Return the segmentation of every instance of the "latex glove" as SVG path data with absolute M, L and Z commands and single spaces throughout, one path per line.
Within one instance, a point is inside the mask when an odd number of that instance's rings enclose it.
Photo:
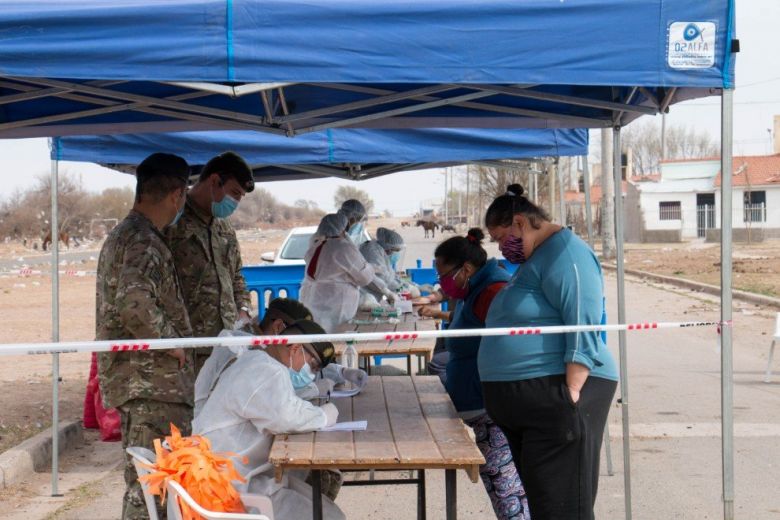
M 396 298 L 396 294 L 388 289 L 382 294 L 384 294 L 387 300 L 390 305 L 394 305 Z
M 326 378 L 318 378 L 315 380 L 315 384 L 319 392 L 319 396 L 324 396 L 333 391 L 335 384 L 335 382 L 330 379 Z
M 368 381 L 368 377 L 367 373 L 363 370 L 354 368 L 344 368 L 342 373 L 342 377 L 347 381 L 351 383 L 356 387 L 362 389 L 364 388 Z
M 337 423 L 338 417 L 338 410 L 333 403 L 324 403 L 321 407 L 326 417 L 326 426 L 332 426 Z
M 250 319 L 246 319 L 242 317 L 241 316 L 234 324 L 233 330 L 243 330 L 250 331 L 251 329 L 250 325 L 251 321 L 251 317 Z

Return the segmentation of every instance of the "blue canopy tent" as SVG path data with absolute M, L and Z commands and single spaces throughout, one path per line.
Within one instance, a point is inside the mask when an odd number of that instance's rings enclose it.
M 4 3 L 0 20 L 0 105 L 0 137 L 180 131 L 211 129 L 250 129 L 290 135 L 337 127 L 419 128 L 604 127 L 623 125 L 644 114 L 662 113 L 673 102 L 710 95 L 733 85 L 733 62 L 730 58 L 730 1 L 682 2 L 636 0 L 528 1 L 518 4 L 509 0 L 398 2 L 251 0 L 165 0 L 154 2 L 83 0 L 48 0 L 32 3 L 18 0 Z
M 427 0 L 419 2 L 331 0 L 162 0 L 155 2 L 80 0 L 51 0 L 32 3 L 19 0 L 3 3 L 0 26 L 0 137 L 21 137 L 209 130 L 253 130 L 291 136 L 335 128 L 549 128 L 580 127 L 613 128 L 615 179 L 620 185 L 620 128 L 641 115 L 665 113 L 673 103 L 717 94 L 722 98 L 721 322 L 731 323 L 731 248 L 732 102 L 734 83 L 734 0 L 689 2 L 665 0 L 530 0 L 520 3 L 507 0 Z M 724 518 L 733 518 L 732 327 L 721 327 L 722 444 Z M 626 336 L 620 336 L 626 515 L 631 513 Z M 625 322 L 622 197 L 615 197 L 618 279 L 618 320 Z M 53 337 L 58 338 L 56 315 Z
M 124 170 L 134 169 L 151 151 L 162 150 L 181 155 L 192 165 L 204 165 L 210 158 L 224 150 L 232 150 L 240 154 L 252 165 L 257 181 L 287 180 L 331 176 L 355 180 L 364 180 L 391 173 L 472 162 L 502 165 L 493 160 L 587 155 L 589 133 L 584 129 L 531 129 L 519 130 L 451 129 L 375 130 L 357 129 L 335 129 L 300 136 L 294 139 L 252 131 L 226 131 L 57 137 L 52 140 L 51 160 L 89 161 Z

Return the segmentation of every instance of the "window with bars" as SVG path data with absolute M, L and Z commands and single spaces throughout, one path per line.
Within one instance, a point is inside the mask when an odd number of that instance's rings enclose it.
M 766 222 L 766 191 L 745 191 L 743 197 L 743 203 L 744 207 L 743 222 Z
M 664 220 L 681 220 L 681 201 L 665 201 L 663 202 L 659 202 L 659 219 L 663 221 Z

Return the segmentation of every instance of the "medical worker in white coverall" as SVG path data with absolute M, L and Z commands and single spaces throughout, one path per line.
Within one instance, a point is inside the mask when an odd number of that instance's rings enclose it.
M 340 212 L 335 214 L 328 214 L 323 217 L 305 256 L 306 266 L 305 274 L 300 293 L 300 301 L 311 310 L 314 320 L 330 333 L 336 332 L 339 326 L 353 318 L 357 312 L 360 296 L 359 287 L 368 287 L 386 296 L 390 303 L 394 303 L 395 295 L 377 275 L 374 266 L 366 261 L 355 244 L 346 235 L 348 220 L 345 214 Z
M 313 431 L 337 423 L 338 411 L 332 403 L 317 406 L 297 396 L 296 389 L 312 383 L 317 373 L 333 359 L 336 350 L 330 342 L 305 344 L 273 345 L 240 350 L 235 360 L 223 371 L 200 413 L 193 421 L 193 432 L 205 436 L 211 441 L 213 452 L 231 452 L 237 455 L 232 458 L 237 470 L 248 482 L 235 484 L 239 491 L 268 495 L 272 501 L 275 517 L 281 519 L 304 519 L 312 517 L 312 488 L 304 482 L 305 474 L 286 472 L 281 483 L 275 481 L 274 469 L 268 459 L 275 434 Z M 320 334 L 325 332 L 315 323 L 308 320 L 300 320 L 287 327 L 281 334 Z M 328 520 L 340 520 L 346 518 L 332 500 L 323 495 L 324 518 Z

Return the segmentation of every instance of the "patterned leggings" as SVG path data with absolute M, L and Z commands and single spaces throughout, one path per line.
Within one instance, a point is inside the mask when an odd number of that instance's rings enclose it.
M 477 445 L 486 460 L 486 464 L 480 467 L 480 474 L 493 506 L 497 519 L 502 520 L 530 520 L 528 504 L 524 489 L 512 457 L 508 443 L 502 431 L 486 413 L 464 422 L 474 430 Z

